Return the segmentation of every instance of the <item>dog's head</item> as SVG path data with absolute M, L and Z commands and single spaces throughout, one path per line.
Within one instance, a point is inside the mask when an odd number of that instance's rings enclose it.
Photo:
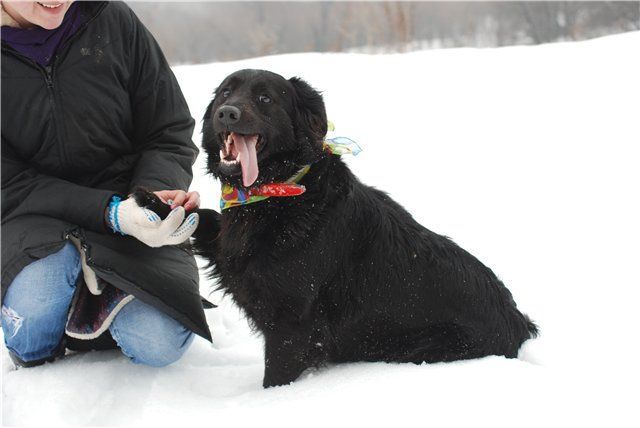
M 327 131 L 327 121 L 322 95 L 299 78 L 286 79 L 272 72 L 260 70 L 240 70 L 228 76 L 216 89 L 214 98 L 208 106 L 203 121 L 203 147 L 208 156 L 208 171 L 222 181 L 231 185 L 248 187 L 259 184 L 286 180 L 303 165 L 314 162 L 321 156 L 323 141 Z

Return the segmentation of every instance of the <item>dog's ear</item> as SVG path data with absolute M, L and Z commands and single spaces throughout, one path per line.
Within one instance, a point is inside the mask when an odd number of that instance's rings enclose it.
M 211 118 L 213 105 L 215 100 L 215 97 L 213 97 L 211 101 L 207 107 L 203 117 L 203 121 L 205 121 L 205 122 Z
M 202 120 L 203 121 L 202 132 L 202 146 L 205 151 L 208 155 L 210 157 L 216 158 L 218 155 L 218 150 L 216 150 L 217 145 L 215 135 L 213 128 L 213 123 L 211 119 L 214 113 L 212 111 L 215 100 L 215 98 L 213 98 L 207 107 Z
M 295 91 L 295 100 L 297 113 L 297 117 L 300 126 L 311 132 L 314 142 L 324 141 L 327 131 L 327 120 L 324 102 L 321 93 L 316 90 L 303 80 L 297 77 L 294 77 L 288 80 L 292 85 Z

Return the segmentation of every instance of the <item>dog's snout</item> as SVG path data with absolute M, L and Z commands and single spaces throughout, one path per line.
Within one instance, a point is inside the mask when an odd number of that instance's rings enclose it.
M 236 107 L 228 105 L 224 105 L 219 108 L 216 113 L 217 119 L 227 126 L 237 123 L 240 119 L 241 115 L 241 110 Z

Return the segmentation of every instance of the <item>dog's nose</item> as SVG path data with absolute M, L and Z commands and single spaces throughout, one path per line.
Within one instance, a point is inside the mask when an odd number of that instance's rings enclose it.
M 238 122 L 241 116 L 241 111 L 236 107 L 228 105 L 224 105 L 219 108 L 216 113 L 217 119 L 227 126 L 234 124 Z

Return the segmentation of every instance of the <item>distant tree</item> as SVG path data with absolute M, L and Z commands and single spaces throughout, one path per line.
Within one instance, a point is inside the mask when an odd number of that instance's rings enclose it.
M 577 40 L 625 31 L 640 30 L 640 1 L 537 1 L 513 2 L 509 1 L 415 2 L 400 1 L 388 2 L 351 2 L 331 1 L 287 2 L 224 1 L 220 2 L 131 2 L 130 5 L 156 37 L 171 63 L 193 63 L 237 59 L 285 52 L 365 50 L 369 52 L 384 50 L 404 51 L 408 49 L 463 46 L 500 46 L 516 44 L 544 43 L 562 40 Z

